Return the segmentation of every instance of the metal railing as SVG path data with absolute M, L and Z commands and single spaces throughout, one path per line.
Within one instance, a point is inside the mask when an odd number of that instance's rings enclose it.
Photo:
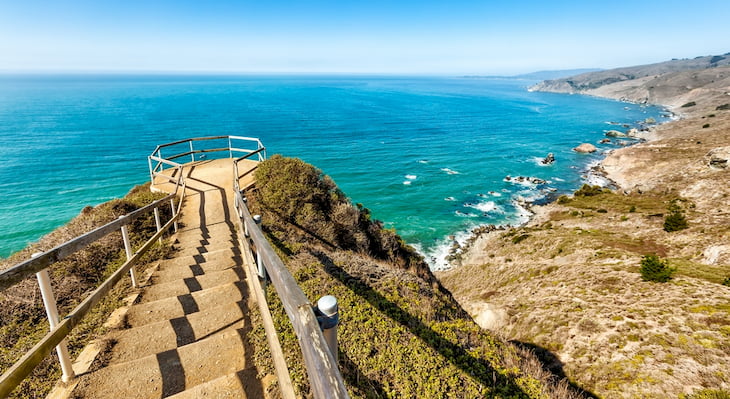
M 269 279 L 281 301 L 298 338 L 312 392 L 315 398 L 350 398 L 337 364 L 336 324 L 339 319 L 335 297 L 327 296 L 319 299 L 317 306 L 313 306 L 275 252 L 251 215 L 242 196 L 240 183 L 242 178 L 253 170 L 249 169 L 245 174 L 241 174 L 239 164 L 253 158 L 259 162 L 266 159 L 266 149 L 259 139 L 236 136 L 216 136 L 214 137 L 192 138 L 158 146 L 149 158 L 150 176 L 153 183 L 158 176 L 169 179 L 168 174 L 162 174 L 166 166 L 181 167 L 175 160 L 189 156 L 191 162 L 207 159 L 207 154 L 226 153 L 232 159 L 234 202 L 237 212 L 241 242 L 248 265 L 247 274 L 258 303 L 282 396 L 287 399 L 296 397 L 286 362 L 266 299 L 264 288 Z M 194 143 L 215 142 L 228 140 L 228 146 L 213 146 L 209 148 L 196 148 Z M 245 149 L 233 146 L 234 141 L 246 141 L 256 143 L 256 149 Z M 170 150 L 174 155 L 163 156 L 162 149 Z M 245 155 L 235 157 L 239 152 Z
M 66 382 L 75 377 L 66 345 L 66 338 L 73 328 L 78 325 L 88 312 L 129 272 L 133 287 L 137 285 L 134 267 L 140 259 L 155 243 L 160 241 L 164 233 L 171 228 L 177 229 L 177 222 L 182 204 L 182 200 L 175 204 L 175 200 L 180 190 L 180 199 L 184 198 L 185 183 L 180 170 L 175 183 L 175 192 L 148 205 L 120 217 L 116 220 L 64 243 L 46 252 L 35 254 L 28 260 L 0 272 L 0 292 L 35 274 L 38 280 L 44 305 L 50 326 L 50 331 L 32 348 L 0 376 L 0 397 L 5 397 L 14 390 L 55 347 L 58 355 L 62 371 L 62 380 Z M 49 267 L 111 233 L 121 230 L 127 260 L 106 280 L 68 314 L 60 320 L 48 272 Z M 128 233 L 128 225 L 137 218 L 152 211 L 155 213 L 157 232 L 135 251 L 131 246 Z M 162 226 L 159 220 L 159 207 L 169 201 L 172 212 L 171 219 Z
M 236 164 L 241 160 L 257 155 L 257 161 L 263 161 L 266 157 L 265 148 L 259 139 L 247 137 L 230 136 L 218 136 L 194 138 L 190 138 L 165 144 L 158 145 L 148 159 L 150 178 L 154 185 L 155 178 L 159 177 L 170 181 L 174 179 L 172 175 L 161 173 L 170 168 L 177 168 L 187 161 L 188 156 L 190 162 L 207 159 L 208 154 L 213 155 L 224 153 L 228 153 L 228 157 L 234 159 Z M 255 143 L 256 149 L 250 149 L 234 146 L 234 142 L 237 145 L 242 142 Z M 163 156 L 163 150 L 173 152 L 168 156 Z M 182 163 L 175 161 L 186 157 L 186 161 Z M 233 155 L 246 154 L 237 158 Z

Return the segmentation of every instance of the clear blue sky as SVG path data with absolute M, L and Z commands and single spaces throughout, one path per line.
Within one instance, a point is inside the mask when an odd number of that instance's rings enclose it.
M 274 73 L 303 72 L 454 74 L 515 74 L 539 70 L 593 67 L 608 68 L 730 52 L 730 0 L 602 1 L 528 1 L 336 0 L 280 0 L 234 1 L 212 0 L 123 0 L 0 0 L 0 71 L 164 71 L 265 72 Z

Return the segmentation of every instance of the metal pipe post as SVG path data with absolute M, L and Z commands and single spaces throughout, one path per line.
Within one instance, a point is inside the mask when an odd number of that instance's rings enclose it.
M 171 205 L 171 209 L 172 217 L 175 218 L 177 214 L 177 209 L 176 211 L 175 205 L 174 198 L 172 198 L 170 199 Z M 173 225 L 174 225 L 174 232 L 177 232 L 178 230 L 178 224 L 176 220 Z
M 129 262 L 133 255 L 129 238 L 127 225 L 123 225 L 121 228 L 122 236 L 124 243 L 126 255 Z M 137 287 L 137 280 L 135 271 L 133 266 L 130 270 L 130 276 L 132 284 L 132 287 Z
M 317 317 L 323 332 L 325 340 L 336 362 L 338 361 L 338 352 L 337 329 L 339 321 L 338 305 L 337 300 L 334 296 L 328 295 L 320 298 L 317 302 Z
M 55 297 L 52 288 L 49 275 L 47 269 L 36 273 L 42 297 L 43 302 L 49 322 L 51 331 L 55 328 L 59 322 L 59 317 Z M 67 382 L 75 377 L 67 347 L 67 342 L 65 339 L 56 346 L 56 350 L 62 370 L 62 381 Z M 42 253 L 36 253 L 32 255 L 33 259 Z
M 154 213 L 156 225 L 156 230 L 158 233 L 161 229 L 161 223 L 160 219 L 159 208 L 157 207 L 154 208 Z M 162 243 L 162 237 L 160 237 L 159 242 L 161 245 Z
M 192 162 L 195 162 L 195 156 L 194 152 L 193 141 L 191 140 L 190 139 L 189 144 L 191 154 L 191 158 Z

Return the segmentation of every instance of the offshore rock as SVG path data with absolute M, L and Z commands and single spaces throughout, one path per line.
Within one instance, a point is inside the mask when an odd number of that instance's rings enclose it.
M 540 162 L 545 165 L 549 165 L 555 162 L 555 158 L 553 153 L 548 153 L 546 157 Z
M 575 151 L 581 153 L 592 153 L 596 151 L 597 150 L 595 146 L 589 143 L 584 143 L 572 149 Z

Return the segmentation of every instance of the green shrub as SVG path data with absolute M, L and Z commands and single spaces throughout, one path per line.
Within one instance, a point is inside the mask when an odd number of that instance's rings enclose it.
M 512 242 L 513 244 L 517 244 L 523 241 L 529 237 L 529 234 L 521 234 L 523 235 L 519 235 L 512 238 Z
M 686 103 L 681 106 L 683 108 L 691 107 L 696 105 L 696 102 L 692 101 L 687 103 Z
M 708 124 L 705 124 L 701 127 L 704 128 L 709 128 L 710 126 L 709 122 Z
M 729 286 L 730 288 L 730 277 L 726 277 L 722 284 L 722 285 L 727 286 Z
M 570 202 L 570 198 L 568 196 L 564 195 L 560 195 L 557 200 L 557 203 L 560 204 L 566 204 Z
M 682 230 L 688 228 L 688 223 L 681 208 L 678 204 L 676 200 L 673 200 L 668 208 L 669 212 L 666 216 L 664 222 L 663 229 L 668 232 L 673 232 Z
M 594 196 L 599 195 L 605 193 L 611 193 L 611 190 L 597 185 L 592 186 L 587 184 L 583 184 L 583 186 L 573 194 L 577 197 L 586 196 Z
M 716 110 L 730 110 L 730 103 L 726 104 L 724 104 L 716 107 Z
M 643 257 L 640 264 L 640 272 L 643 280 L 657 282 L 665 282 L 671 279 L 671 275 L 677 270 L 668 265 L 667 261 L 660 258 L 654 254 L 650 254 Z
M 633 213 L 636 212 L 636 208 L 633 204 L 629 209 L 629 213 Z

